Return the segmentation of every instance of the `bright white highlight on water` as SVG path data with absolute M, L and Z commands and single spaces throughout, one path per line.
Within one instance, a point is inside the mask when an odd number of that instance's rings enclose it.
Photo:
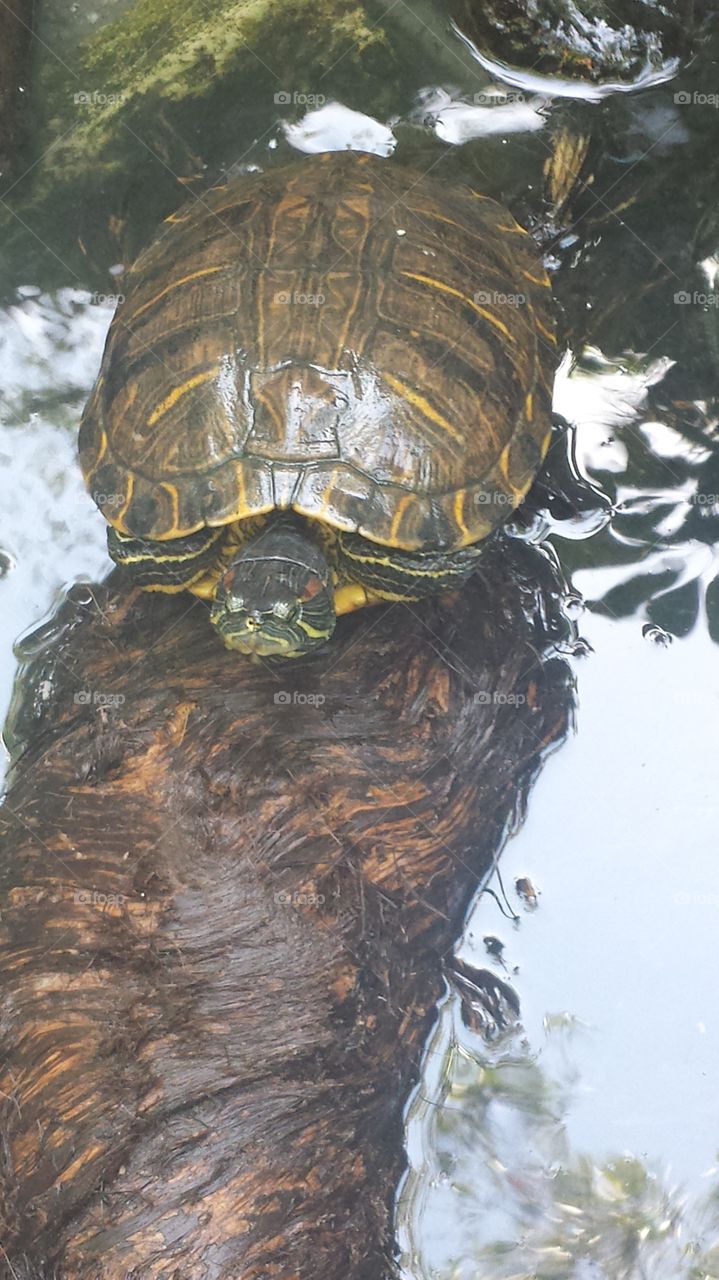
M 330 102 L 317 109 L 310 111 L 297 123 L 283 122 L 282 127 L 286 138 L 290 145 L 300 151 L 313 154 L 331 151 L 350 150 L 368 152 L 387 157 L 395 150 L 396 140 L 390 128 L 369 116 L 353 110 L 338 102 Z

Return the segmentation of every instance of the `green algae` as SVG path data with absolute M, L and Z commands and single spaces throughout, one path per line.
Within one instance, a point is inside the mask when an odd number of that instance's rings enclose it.
M 40 164 L 39 182 L 81 174 L 92 164 L 111 167 L 124 163 L 123 148 L 115 145 L 124 122 L 142 114 L 142 108 L 155 100 L 168 104 L 197 100 L 216 92 L 222 79 L 264 79 L 280 91 L 288 88 L 294 93 L 312 93 L 332 61 L 349 58 L 361 82 L 368 53 L 380 53 L 386 70 L 392 56 L 382 27 L 369 27 L 363 7 L 348 0 L 218 0 L 210 14 L 204 1 L 190 0 L 180 9 L 170 0 L 139 0 L 119 18 L 88 39 L 79 50 L 77 84 L 60 86 L 53 68 L 54 112 L 46 127 L 50 149 Z
M 197 190 L 251 158 L 269 164 L 286 150 L 280 124 L 301 117 L 312 103 L 339 98 L 350 107 L 372 101 L 378 116 L 394 112 L 413 49 L 391 39 L 384 26 L 353 0 L 214 0 L 211 9 L 205 0 L 137 0 L 98 29 L 86 31 L 73 47 L 62 45 L 62 13 L 50 13 L 51 25 L 39 44 L 33 97 L 43 106 L 34 123 L 33 142 L 16 183 L 0 195 L 0 224 L 6 289 L 38 275 L 55 285 L 73 283 L 107 292 L 110 265 L 132 259 L 163 219 L 183 202 L 188 188 Z

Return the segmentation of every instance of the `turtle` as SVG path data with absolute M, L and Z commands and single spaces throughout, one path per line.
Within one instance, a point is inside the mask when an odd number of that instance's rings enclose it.
M 161 235 L 127 272 L 125 290 L 110 327 L 99 376 L 83 415 L 78 440 L 86 484 L 107 521 L 109 555 L 145 591 L 191 591 L 210 604 L 210 620 L 227 648 L 255 657 L 302 657 L 330 639 L 338 616 L 379 601 L 417 601 L 461 586 L 476 568 L 485 540 L 523 499 L 547 453 L 552 434 L 551 391 L 557 349 L 550 286 L 536 243 L 502 204 L 485 194 L 365 153 L 333 152 L 230 179 L 171 216 Z

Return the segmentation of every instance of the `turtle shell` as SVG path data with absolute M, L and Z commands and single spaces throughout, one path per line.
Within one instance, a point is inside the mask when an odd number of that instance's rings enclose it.
M 468 188 L 449 189 L 435 179 L 367 155 L 332 152 L 266 173 L 234 179 L 180 211 L 128 273 L 126 293 L 110 327 L 102 368 L 82 421 L 79 454 L 88 486 L 108 521 L 123 533 L 160 541 L 284 508 L 402 550 L 450 549 L 480 540 L 523 498 L 547 450 L 550 432 L 550 383 L 556 360 L 549 283 L 534 242 L 503 206 Z

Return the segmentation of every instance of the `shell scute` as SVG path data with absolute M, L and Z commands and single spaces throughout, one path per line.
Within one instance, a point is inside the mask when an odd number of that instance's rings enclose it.
M 551 421 L 549 391 L 555 361 L 550 292 L 534 242 L 499 204 L 374 158 L 336 153 L 233 182 L 210 192 L 145 252 L 128 275 L 127 295 L 111 326 L 100 379 L 85 411 L 80 436 L 81 461 L 88 485 L 108 520 L 123 533 L 162 540 L 289 506 L 310 517 L 407 550 L 460 546 L 484 537 L 521 500 L 541 462 Z

